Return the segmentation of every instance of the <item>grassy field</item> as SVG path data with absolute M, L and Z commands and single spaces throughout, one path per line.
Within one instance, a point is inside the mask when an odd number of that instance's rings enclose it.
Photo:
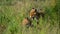
M 60 0 L 0 0 L 0 34 L 60 34 Z M 37 26 L 36 23 L 35 19 L 33 22 L 32 22 L 34 26 L 36 26 L 36 27 L 32 27 L 33 28 L 29 27 L 31 28 L 25 28 L 27 27 L 22 28 L 22 21 L 25 17 L 29 17 L 29 10 L 30 12 L 31 8 L 34 8 L 33 7 L 39 10 L 41 8 L 44 10 L 45 14 L 45 16 L 43 20 L 42 17 L 39 19 L 39 25 Z

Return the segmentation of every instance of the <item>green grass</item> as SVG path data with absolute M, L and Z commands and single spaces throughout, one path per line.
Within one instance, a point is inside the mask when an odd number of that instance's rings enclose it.
M 59 11 L 60 7 L 60 0 L 44 0 L 46 1 L 42 0 L 36 0 L 38 1 L 30 0 L 3 0 L 5 1 L 1 0 L 0 1 L 0 34 L 60 34 L 60 9 Z M 41 7 L 45 12 L 45 16 L 43 20 L 42 17 L 39 19 L 39 24 L 37 27 L 36 20 L 35 20 L 32 22 L 35 27 L 30 28 L 32 27 L 29 28 L 25 28 L 27 27 L 22 28 L 22 21 L 25 17 L 29 17 L 29 10 L 30 12 L 31 8 L 33 8 L 33 7 L 39 10 Z

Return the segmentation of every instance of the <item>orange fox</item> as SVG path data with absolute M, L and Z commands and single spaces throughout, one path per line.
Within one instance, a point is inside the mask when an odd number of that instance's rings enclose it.
M 37 9 L 33 8 L 32 9 L 30 12 L 30 18 L 33 18 L 33 20 L 36 14 L 36 10 Z
M 41 8 L 39 13 L 37 10 L 38 9 L 32 8 L 32 10 L 30 12 L 30 18 L 34 19 L 35 17 L 38 25 L 40 23 L 38 22 L 40 17 L 40 16 L 44 17 L 44 13 L 42 9 Z

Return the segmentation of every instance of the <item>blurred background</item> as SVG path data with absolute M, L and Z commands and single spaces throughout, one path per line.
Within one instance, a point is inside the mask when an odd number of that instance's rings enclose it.
M 60 0 L 0 0 L 0 34 L 60 34 Z M 42 17 L 39 19 L 39 28 L 41 29 L 37 29 L 37 28 L 35 21 L 34 19 L 33 23 L 36 27 L 36 28 L 32 27 L 34 28 L 31 28 L 27 29 L 29 28 L 24 28 L 24 31 L 22 31 L 23 27 L 22 29 L 22 24 L 21 24 L 23 19 L 27 16 L 28 18 L 29 14 L 29 11 L 32 9 L 30 8 L 34 8 L 33 7 L 37 9 L 43 8 L 42 9 L 44 10 L 45 14 L 45 16 L 43 20 Z

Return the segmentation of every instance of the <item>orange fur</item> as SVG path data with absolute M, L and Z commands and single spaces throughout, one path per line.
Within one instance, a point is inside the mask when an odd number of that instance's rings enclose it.
M 22 25 L 25 25 L 29 23 L 29 22 L 26 18 L 22 21 Z
M 36 13 L 35 10 L 36 9 L 32 9 L 30 12 L 30 17 L 34 17 Z

